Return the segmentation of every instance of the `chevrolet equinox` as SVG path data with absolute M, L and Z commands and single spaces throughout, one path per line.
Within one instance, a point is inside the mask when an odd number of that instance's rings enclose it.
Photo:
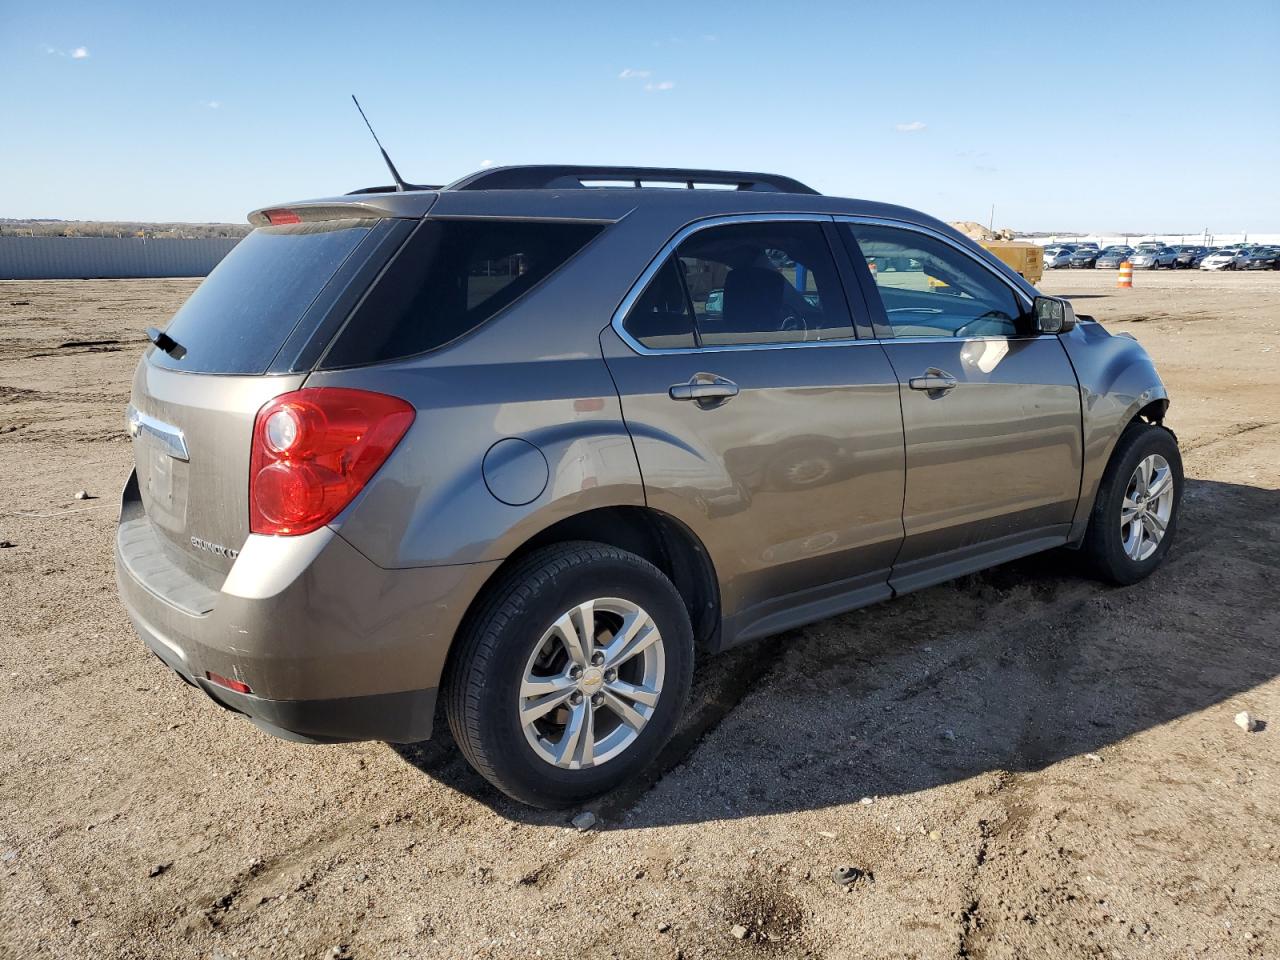
M 186 681 L 273 734 L 309 742 L 426 740 L 438 701 L 468 762 L 506 794 L 539 807 L 567 806 L 613 788 L 649 763 L 674 730 L 689 694 L 694 658 L 1050 548 L 1071 548 L 1092 574 L 1119 585 L 1139 581 L 1162 562 L 1174 536 L 1184 478 L 1176 438 L 1163 424 L 1168 394 L 1143 348 L 1035 289 L 979 246 L 936 219 L 903 207 L 824 196 L 786 176 L 703 170 L 527 166 L 483 170 L 443 188 L 378 188 L 255 211 L 250 232 L 187 300 L 138 365 L 127 415 L 136 466 L 125 487 L 115 548 L 120 596 L 145 644 Z

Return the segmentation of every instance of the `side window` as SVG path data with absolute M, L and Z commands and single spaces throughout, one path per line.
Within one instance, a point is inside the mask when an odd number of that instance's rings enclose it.
M 972 257 L 939 240 L 912 230 L 876 225 L 846 224 L 863 255 L 877 286 L 890 325 L 896 338 L 953 336 L 960 337 L 993 336 L 1015 336 L 1034 332 L 1022 304 L 1010 286 Z
M 853 338 L 854 332 L 842 288 L 820 224 L 811 222 L 761 222 L 728 224 L 699 231 L 682 242 L 675 253 L 695 317 L 701 346 L 794 343 Z
M 426 220 L 419 226 L 349 320 L 322 363 L 325 368 L 360 365 L 408 357 L 437 348 L 480 326 L 560 268 L 602 229 L 598 224 L 497 220 Z
M 670 256 L 653 278 L 628 314 L 624 325 L 629 334 L 645 347 L 652 349 L 688 349 L 696 345 L 692 310 L 680 275 L 678 261 Z

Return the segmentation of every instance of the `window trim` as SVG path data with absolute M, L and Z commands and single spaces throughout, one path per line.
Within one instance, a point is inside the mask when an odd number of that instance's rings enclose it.
M 879 289 L 866 266 L 855 230 L 850 230 L 848 235 L 858 248 L 859 258 L 851 257 L 855 276 L 864 288 L 863 292 L 869 306 L 877 315 L 872 318 L 877 333 L 876 342 L 929 343 L 956 343 L 988 341 L 1018 341 L 1042 339 L 1058 335 L 1041 333 L 1011 336 L 989 335 L 961 337 L 936 336 L 916 337 L 897 337 L 888 321 Z M 834 215 L 832 219 L 837 224 L 884 226 L 916 233 L 943 242 L 986 270 L 1007 288 L 1028 311 L 1032 309 L 1034 301 L 996 267 L 977 256 L 963 245 L 942 232 L 921 224 L 891 218 L 855 215 Z
M 830 214 L 798 213 L 759 213 L 714 216 L 689 223 L 676 232 L 662 247 L 633 284 L 613 314 L 610 324 L 616 333 L 631 350 L 640 355 L 653 356 L 807 348 L 869 344 L 877 341 L 857 338 L 858 325 L 851 298 L 840 279 L 841 267 L 837 251 L 829 249 L 836 271 L 837 286 L 846 306 L 854 333 L 854 337 L 812 341 L 748 344 L 720 344 L 690 347 L 650 348 L 642 344 L 625 329 L 625 319 L 654 276 L 685 239 L 701 231 L 724 225 L 743 223 L 775 223 L 779 222 L 829 224 L 836 218 Z M 830 246 L 829 238 L 823 230 L 823 240 Z

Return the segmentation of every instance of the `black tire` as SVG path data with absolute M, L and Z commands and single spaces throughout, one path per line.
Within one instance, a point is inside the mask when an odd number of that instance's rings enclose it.
M 1146 578 L 1160 565 L 1174 540 L 1179 519 L 1184 477 L 1180 453 L 1175 436 L 1164 427 L 1139 421 L 1129 425 L 1117 443 L 1099 486 L 1080 553 L 1086 572 L 1102 580 L 1119 585 L 1128 585 Z M 1169 463 L 1174 483 L 1174 492 L 1170 518 L 1164 535 L 1153 553 L 1144 560 L 1134 560 L 1126 554 L 1120 534 L 1121 509 L 1129 482 L 1141 461 L 1151 454 L 1159 454 Z
M 609 791 L 641 772 L 670 738 L 686 705 L 692 680 L 694 645 L 688 612 L 680 595 L 667 577 L 649 562 L 629 552 L 594 542 L 578 541 L 547 546 L 531 553 L 489 587 L 461 630 L 445 679 L 444 702 L 450 728 L 467 761 L 494 786 L 515 800 L 546 809 L 568 807 Z M 561 614 L 587 600 L 613 596 L 640 605 L 661 632 L 666 672 L 654 712 L 625 751 L 598 765 L 579 769 L 560 768 L 535 753 L 519 720 L 519 691 L 526 663 L 546 631 Z

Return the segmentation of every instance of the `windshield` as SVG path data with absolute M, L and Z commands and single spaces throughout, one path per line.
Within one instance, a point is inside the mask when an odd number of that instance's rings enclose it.
M 156 349 L 151 352 L 150 363 L 184 372 L 253 375 L 265 373 L 279 350 L 321 292 L 379 221 L 345 219 L 261 228 L 253 231 L 227 255 L 178 311 L 164 331 L 184 349 L 170 354 Z

